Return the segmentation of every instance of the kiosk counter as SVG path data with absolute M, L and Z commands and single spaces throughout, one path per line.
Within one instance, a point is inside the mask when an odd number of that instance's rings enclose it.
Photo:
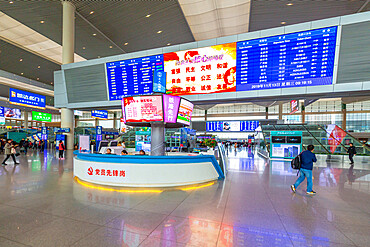
M 129 155 L 123 156 L 115 155 L 84 153 L 75 150 L 74 165 L 73 170 L 74 176 L 84 181 L 96 184 L 112 186 L 133 187 L 168 187 L 188 185 L 202 183 L 224 178 L 223 172 L 214 155 L 202 155 L 190 156 L 186 155 L 176 156 L 151 156 Z

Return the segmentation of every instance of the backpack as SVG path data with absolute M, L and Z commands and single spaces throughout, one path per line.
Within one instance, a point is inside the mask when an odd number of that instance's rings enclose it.
M 297 172 L 297 176 L 298 176 L 301 166 L 302 162 L 301 158 L 301 154 L 300 154 L 294 158 L 291 162 L 291 165 L 292 169 L 296 169 L 298 170 Z

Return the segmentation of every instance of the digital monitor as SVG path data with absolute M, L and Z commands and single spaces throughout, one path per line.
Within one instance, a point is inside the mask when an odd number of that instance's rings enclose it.
M 333 73 L 337 33 L 337 27 L 329 27 L 312 30 L 257 39 L 237 42 L 237 60 L 236 91 L 240 91 L 266 89 L 304 86 L 325 85 L 332 84 L 333 80 Z
M 193 104 L 187 100 L 181 98 L 179 110 L 177 118 L 177 122 L 186 125 L 190 125 L 191 118 L 193 109 Z
M 286 143 L 286 136 L 272 136 L 271 141 L 273 143 Z
M 256 129 L 259 125 L 259 121 L 253 120 L 251 121 L 210 121 L 206 122 L 206 131 L 209 132 L 252 132 L 256 130 Z
M 108 96 L 109 100 L 120 100 L 125 97 L 132 96 L 153 94 L 153 81 L 154 71 L 163 71 L 163 54 L 157 55 L 132 59 L 106 63 L 107 82 L 108 90 Z
M 158 95 L 159 96 L 144 96 L 128 97 L 124 99 L 124 106 L 126 122 L 144 122 L 163 121 L 162 96 Z
M 106 140 L 109 140 L 114 139 L 114 135 L 108 134 L 106 134 L 105 137 Z
M 231 43 L 189 50 L 167 53 L 163 55 L 164 63 L 164 69 L 167 74 L 167 93 L 175 95 L 202 94 L 228 92 L 234 92 L 236 89 L 236 43 Z
M 4 107 L 4 117 L 7 118 L 12 118 L 19 119 L 23 118 L 21 116 L 21 110 L 19 109 Z

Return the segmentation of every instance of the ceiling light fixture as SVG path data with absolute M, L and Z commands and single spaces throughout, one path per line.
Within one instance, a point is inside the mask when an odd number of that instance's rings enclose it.
M 167 43 L 167 46 L 171 45 L 171 43 Z
M 36 79 L 39 80 L 39 78 Z
M 110 49 L 114 48 L 112 47 L 114 46 L 109 46 Z
M 127 43 L 124 44 L 125 46 L 129 44 Z
M 13 1 L 8 2 L 11 4 L 13 4 Z
M 284 21 L 282 21 L 281 24 L 284 25 L 287 23 Z
M 162 33 L 161 29 L 160 31 L 156 32 L 159 34 Z
M 294 4 L 292 3 L 289 3 L 285 5 L 289 6 L 292 6 Z
M 22 62 L 24 60 L 22 58 L 18 61 Z
M 22 71 L 21 75 L 25 74 L 23 73 Z
M 90 15 L 94 13 L 94 11 L 92 11 L 89 13 Z
M 43 24 L 46 22 L 43 20 L 41 20 L 40 23 Z
M 42 68 L 40 67 L 42 66 L 38 66 L 38 69 Z
M 98 34 L 94 33 L 93 32 L 93 36 L 96 36 Z
M 148 15 L 146 15 L 147 18 L 151 16 L 149 13 Z

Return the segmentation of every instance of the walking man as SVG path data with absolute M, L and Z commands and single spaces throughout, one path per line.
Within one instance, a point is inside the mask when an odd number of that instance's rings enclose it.
M 65 148 L 64 143 L 63 145 L 63 141 L 60 141 L 59 144 L 59 159 L 64 159 L 63 155 Z
M 296 180 L 295 184 L 291 185 L 291 190 L 295 193 L 298 187 L 305 179 L 306 177 L 307 181 L 307 194 L 312 195 L 316 194 L 312 187 L 313 187 L 313 180 L 312 176 L 313 162 L 317 162 L 317 160 L 315 154 L 313 153 L 314 149 L 314 145 L 308 145 L 307 150 L 301 153 L 301 162 L 300 175 L 298 179 Z
M 11 156 L 13 160 L 15 165 L 16 165 L 20 164 L 16 162 L 15 153 L 15 146 L 14 146 L 12 141 L 10 138 L 7 143 L 5 145 L 4 149 L 4 153 L 6 156 L 6 157 L 2 163 L 3 166 L 7 165 L 6 162 L 9 158 Z
M 356 149 L 353 145 L 353 143 L 348 144 L 350 145 L 350 146 L 347 151 L 348 155 L 349 153 L 349 158 L 351 162 L 350 164 L 353 165 L 354 163 L 353 157 L 355 156 L 357 152 L 356 153 Z

